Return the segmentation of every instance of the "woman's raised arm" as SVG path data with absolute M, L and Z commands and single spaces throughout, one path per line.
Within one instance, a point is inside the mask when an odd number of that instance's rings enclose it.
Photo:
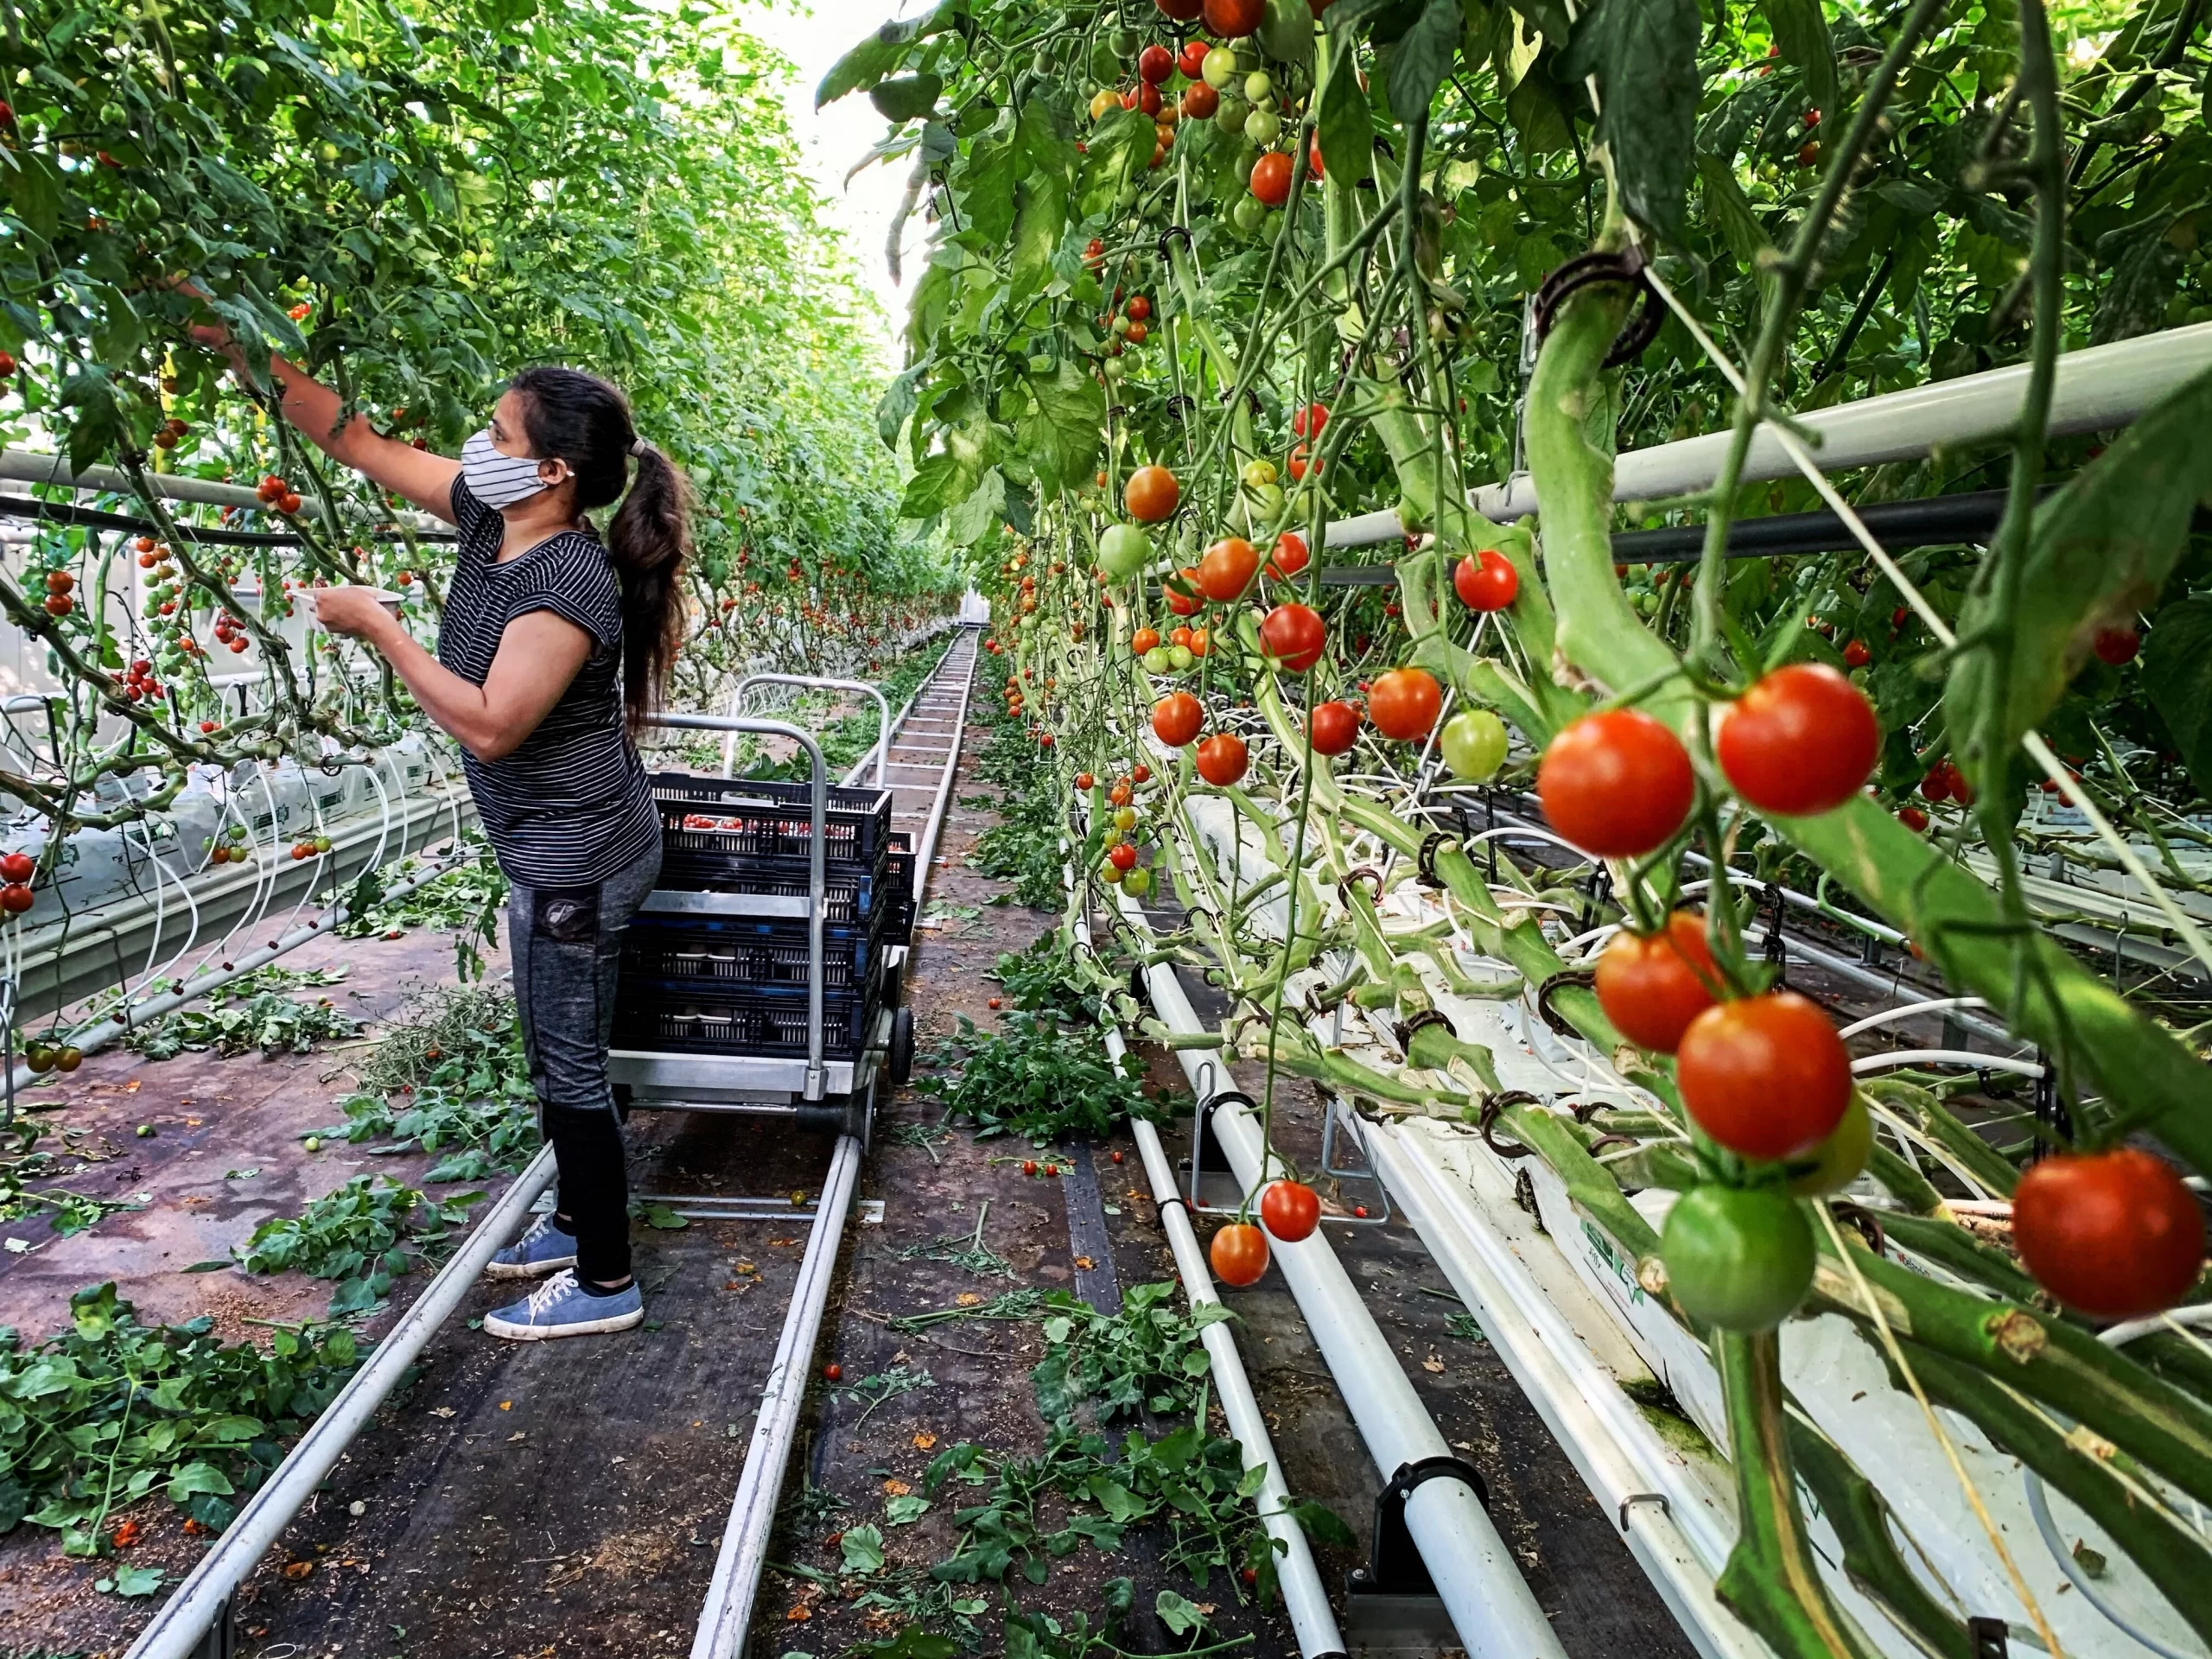
M 398 495 L 441 518 L 452 523 L 451 492 L 461 467 L 457 460 L 420 450 L 376 431 L 365 416 L 357 414 L 340 426 L 341 397 L 286 358 L 271 353 L 268 369 L 278 389 L 280 411 L 313 443 L 341 464 L 363 474 L 385 491 Z M 242 377 L 245 372 L 245 353 L 223 326 L 195 325 L 189 330 L 195 341 L 227 355 Z

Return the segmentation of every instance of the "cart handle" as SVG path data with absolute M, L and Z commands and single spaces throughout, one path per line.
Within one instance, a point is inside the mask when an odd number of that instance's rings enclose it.
M 800 745 L 809 758 L 810 771 L 810 822 L 809 939 L 809 1004 L 808 1064 L 804 1097 L 813 1102 L 823 1098 L 825 1078 L 823 1058 L 823 930 L 826 898 L 824 817 L 828 784 L 823 754 L 816 739 L 803 728 L 785 721 L 697 714 L 656 713 L 646 715 L 646 724 L 671 728 L 785 736 Z
M 891 717 L 887 700 L 880 690 L 873 684 L 855 680 L 756 671 L 740 679 L 732 694 L 730 706 L 734 709 L 741 705 L 747 690 L 757 684 L 775 684 L 863 692 L 874 698 L 880 708 L 879 734 L 874 748 L 878 789 L 887 789 L 887 760 Z M 722 775 L 730 776 L 734 766 L 735 732 L 723 740 Z

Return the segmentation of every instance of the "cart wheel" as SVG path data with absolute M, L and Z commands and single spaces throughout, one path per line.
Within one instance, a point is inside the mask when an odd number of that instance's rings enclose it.
M 887 1058 L 890 1078 L 894 1085 L 904 1085 L 910 1077 L 914 1049 L 913 1016 L 911 1009 L 904 1007 L 896 1009 L 893 1015 Z
M 895 1009 L 899 1006 L 903 990 L 904 960 L 895 963 L 887 962 L 883 971 L 881 997 L 883 1006 Z

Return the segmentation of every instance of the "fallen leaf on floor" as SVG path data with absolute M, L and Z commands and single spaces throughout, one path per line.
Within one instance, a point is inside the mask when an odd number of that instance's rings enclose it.
M 797 1605 L 791 1608 L 785 1615 L 786 1622 L 804 1621 L 811 1618 L 811 1610 L 804 1605 Z
M 938 1438 L 932 1433 L 928 1431 L 920 1431 L 912 1437 L 912 1445 L 918 1449 L 926 1451 L 933 1448 Z
M 450 1419 L 456 1415 L 455 1408 L 448 1407 L 430 1408 L 430 1414 L 443 1419 Z
M 760 1270 L 751 1261 L 740 1261 L 733 1264 L 733 1271 L 741 1275 L 757 1275 Z
M 955 1298 L 957 1306 L 976 1306 L 981 1302 L 982 1299 L 978 1294 L 971 1292 L 963 1292 Z
M 314 1570 L 315 1563 L 311 1560 L 297 1560 L 286 1564 L 282 1570 L 283 1575 L 289 1580 L 302 1580 L 309 1576 Z
M 1077 1269 L 1088 1272 L 1094 1269 L 1096 1265 L 1094 1259 L 1087 1255 L 1074 1257 L 1074 1265 Z
M 511 1399 L 500 1402 L 498 1408 L 504 1411 L 512 1409 L 513 1402 Z
M 887 1494 L 896 1497 L 906 1495 L 912 1491 L 912 1488 L 907 1483 L 894 1478 L 885 1479 L 882 1483 L 882 1489 Z
M 125 1083 L 125 1092 L 133 1093 L 138 1092 L 142 1085 L 140 1079 L 133 1078 Z
M 788 1247 L 798 1245 L 803 1241 L 793 1237 L 774 1237 L 767 1241 L 771 1246 L 780 1247 Z
M 1440 1374 L 1445 1370 L 1445 1365 L 1440 1359 L 1433 1355 L 1422 1361 L 1422 1369 L 1431 1374 Z

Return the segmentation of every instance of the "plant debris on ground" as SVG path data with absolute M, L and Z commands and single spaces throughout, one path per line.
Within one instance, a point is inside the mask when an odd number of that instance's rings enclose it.
M 392 1284 L 423 1262 L 441 1261 L 454 1243 L 454 1230 L 465 1228 L 469 1209 L 484 1198 L 480 1191 L 449 1195 L 433 1201 L 420 1191 L 382 1176 L 361 1176 L 307 1205 L 296 1217 L 272 1217 L 258 1225 L 244 1248 L 234 1252 L 236 1264 L 249 1273 L 302 1272 L 315 1278 L 339 1281 L 328 1310 L 333 1318 L 368 1311 L 387 1294 Z
M 389 1029 L 354 1070 L 359 1087 L 337 1102 L 346 1121 L 316 1133 L 359 1143 L 389 1138 L 378 1150 L 447 1154 L 423 1179 L 429 1185 L 474 1180 L 519 1169 L 539 1144 L 535 1099 L 521 1046 L 514 999 L 506 992 L 462 986 L 425 998 Z
M 319 1042 L 359 1036 L 362 1024 L 338 1010 L 328 997 L 308 1002 L 273 991 L 260 991 L 243 1000 L 203 1009 L 176 1009 L 124 1034 L 124 1046 L 151 1060 L 170 1059 L 184 1051 L 213 1051 L 227 1058 L 257 1049 L 265 1059 L 281 1054 L 310 1053 Z
M 983 1033 L 963 1014 L 957 1034 L 939 1039 L 928 1060 L 936 1075 L 916 1079 L 913 1089 L 944 1101 L 950 1116 L 974 1121 L 980 1139 L 1007 1133 L 1026 1135 L 1040 1145 L 1068 1136 L 1103 1136 L 1127 1118 L 1164 1121 L 1171 1109 L 1139 1086 L 1143 1067 L 1126 1053 L 1118 1063 L 1109 1058 L 1096 1028 L 1065 1026 L 1052 1013 L 1011 1011 L 1001 1033 Z

